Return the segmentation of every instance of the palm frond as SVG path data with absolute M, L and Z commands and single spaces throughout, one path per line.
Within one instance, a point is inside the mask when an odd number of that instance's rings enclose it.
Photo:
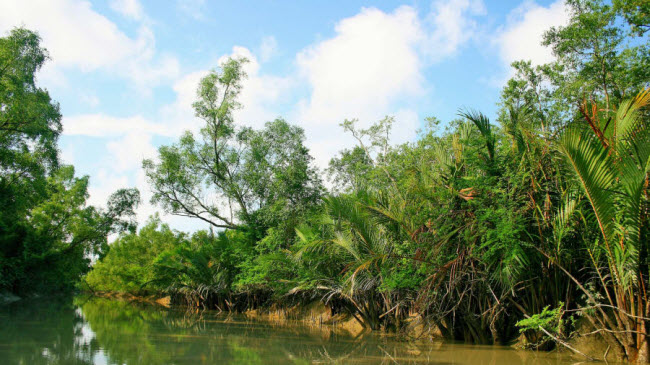
M 488 154 L 489 161 L 493 162 L 495 158 L 496 139 L 492 131 L 491 125 L 489 119 L 483 114 L 479 112 L 471 110 L 459 112 L 459 115 L 465 118 L 473 123 L 484 137 Z
M 650 87 L 640 92 L 635 98 L 624 101 L 617 109 L 615 119 L 616 117 L 616 138 L 619 140 L 628 140 L 634 132 L 639 128 L 645 128 L 648 123 L 641 118 L 644 116 L 640 113 L 641 109 L 649 105 L 650 103 Z
M 613 197 L 609 190 L 614 182 L 616 177 L 611 167 L 612 162 L 606 148 L 599 144 L 594 137 L 581 132 L 577 129 L 571 128 L 562 135 L 559 145 L 559 149 L 564 155 L 575 172 L 580 184 L 591 204 L 596 216 L 600 230 L 606 242 L 612 240 L 612 232 L 615 213 L 613 206 Z

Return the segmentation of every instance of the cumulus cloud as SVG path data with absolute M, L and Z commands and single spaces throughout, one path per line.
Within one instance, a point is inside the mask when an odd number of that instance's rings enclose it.
M 339 21 L 335 27 L 335 36 L 312 45 L 298 54 L 296 62 L 301 76 L 306 80 L 311 89 L 309 97 L 299 101 L 294 119 L 305 128 L 309 143 L 319 165 L 323 167 L 336 152 L 354 143 L 350 137 L 344 135 L 338 124 L 345 119 L 357 118 L 361 127 L 367 126 L 388 114 L 395 116 L 393 142 L 399 143 L 414 139 L 419 123 L 419 117 L 416 110 L 397 106 L 425 97 L 429 86 L 424 82 L 423 69 L 432 62 L 437 62 L 454 54 L 456 50 L 472 38 L 477 28 L 476 22 L 472 17 L 486 13 L 482 1 L 478 0 L 435 1 L 429 14 L 423 18 L 411 6 L 402 6 L 389 13 L 373 8 L 363 8 L 359 14 Z
M 111 0 L 108 5 L 115 11 L 119 13 L 128 18 L 136 20 L 141 20 L 144 14 L 142 6 L 138 0 Z
M 141 165 L 143 159 L 152 158 L 156 157 L 157 151 L 152 142 L 152 135 L 141 131 L 131 131 L 123 137 L 119 139 L 111 141 L 106 145 L 110 155 L 109 162 L 115 171 L 121 172 L 140 169 Z
M 372 123 L 391 111 L 389 107 L 398 100 L 423 94 L 422 62 L 417 48 L 424 35 L 416 12 L 413 8 L 404 6 L 389 14 L 374 8 L 363 9 L 358 15 L 341 20 L 335 27 L 336 35 L 309 47 L 296 56 L 300 74 L 310 85 L 310 97 L 300 102 L 295 120 L 305 128 L 310 146 L 315 152 L 317 162 L 322 166 L 341 148 L 352 143 L 349 137 L 344 137 L 338 124 L 345 119 L 358 118 L 362 126 Z M 395 130 L 403 130 L 412 126 L 401 126 L 399 120 Z
M 420 73 L 421 62 L 418 56 L 415 46 L 422 34 L 419 26 L 416 12 L 411 7 L 401 7 L 390 15 L 377 9 L 363 9 L 361 13 L 353 17 L 342 20 L 336 26 L 336 36 L 307 48 L 297 56 L 297 63 L 301 72 L 311 85 L 311 96 L 308 108 L 302 118 L 311 121 L 325 120 L 340 116 L 341 111 L 353 117 L 361 111 L 371 109 L 378 104 L 384 105 L 397 95 L 414 94 L 421 91 L 422 77 Z
M 92 6 L 89 2 L 81 0 L 50 0 L 46 1 L 30 1 L 0 2 L 0 32 L 4 33 L 17 26 L 25 26 L 30 29 L 38 31 L 52 58 L 46 69 L 45 78 L 59 84 L 63 84 L 61 69 L 76 69 L 87 72 L 100 70 L 121 76 L 133 81 L 139 87 L 144 89 L 158 84 L 166 79 L 175 77 L 179 71 L 178 61 L 173 56 L 156 57 L 154 36 L 150 28 L 145 25 L 140 26 L 136 37 L 129 37 L 107 18 L 93 10 Z
M 554 57 L 550 48 L 545 47 L 541 44 L 544 32 L 554 26 L 567 25 L 569 18 L 569 12 L 563 0 L 559 0 L 545 7 L 529 1 L 514 9 L 508 16 L 506 25 L 499 31 L 495 42 L 498 47 L 501 60 L 508 66 L 514 61 L 521 60 L 530 60 L 533 65 L 540 65 L 553 61 Z
M 432 32 L 428 36 L 427 44 L 425 48 L 425 52 L 436 61 L 455 53 L 459 47 L 474 37 L 479 26 L 473 16 L 483 15 L 486 13 L 485 6 L 481 0 L 452 0 L 450 1 L 437 1 L 433 3 L 431 11 L 426 20 L 432 28 Z

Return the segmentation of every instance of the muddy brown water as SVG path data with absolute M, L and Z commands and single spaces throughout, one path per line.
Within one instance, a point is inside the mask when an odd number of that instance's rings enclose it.
M 471 345 L 433 341 L 409 341 L 388 334 L 370 333 L 355 336 L 331 327 L 310 326 L 300 322 L 275 323 L 208 311 L 194 313 L 178 308 L 167 308 L 102 298 L 75 298 L 61 301 L 41 300 L 20 301 L 0 308 L 0 364 L 495 364 L 581 364 L 581 359 L 565 353 L 550 353 L 518 350 L 508 347 Z

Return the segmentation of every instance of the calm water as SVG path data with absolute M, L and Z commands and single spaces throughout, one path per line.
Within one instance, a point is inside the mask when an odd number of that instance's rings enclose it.
M 295 323 L 275 324 L 213 313 L 192 314 L 184 311 L 98 298 L 78 299 L 54 303 L 43 300 L 39 302 L 20 302 L 0 308 L 0 364 L 320 364 L 324 363 L 347 364 L 569 364 L 578 362 L 564 355 L 513 350 L 509 348 L 438 343 L 401 341 L 392 335 L 368 334 L 354 337 L 329 329 L 312 328 Z

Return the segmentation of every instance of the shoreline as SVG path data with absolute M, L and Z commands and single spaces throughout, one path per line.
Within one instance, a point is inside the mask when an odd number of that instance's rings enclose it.
M 297 323 L 308 327 L 321 329 L 336 334 L 345 334 L 353 337 L 357 337 L 371 333 L 382 335 L 395 336 L 407 341 L 425 341 L 429 342 L 444 341 L 459 342 L 443 336 L 440 331 L 417 315 L 409 317 L 404 326 L 398 330 L 384 328 L 373 330 L 364 326 L 352 316 L 339 313 L 332 316 L 331 309 L 321 302 L 316 300 L 310 303 L 302 303 L 291 306 L 282 306 L 277 303 L 254 309 L 248 309 L 244 311 L 220 311 L 215 308 L 204 308 L 174 301 L 171 295 L 136 295 L 129 293 L 103 292 L 83 292 L 88 296 L 113 300 L 117 300 L 163 307 L 167 309 L 182 309 L 193 310 L 198 313 L 208 311 L 218 314 L 236 314 L 252 320 L 282 325 Z M 607 344 L 596 336 L 577 336 L 571 339 L 570 344 L 581 351 L 596 359 L 605 360 L 604 353 L 608 354 L 606 360 L 615 364 L 620 355 L 612 351 L 606 352 Z M 584 361 L 585 359 L 561 346 L 551 350 L 544 350 L 527 348 L 523 335 L 505 344 L 476 344 L 468 343 L 468 345 L 507 347 L 520 351 L 557 352 L 573 355 L 577 360 Z

